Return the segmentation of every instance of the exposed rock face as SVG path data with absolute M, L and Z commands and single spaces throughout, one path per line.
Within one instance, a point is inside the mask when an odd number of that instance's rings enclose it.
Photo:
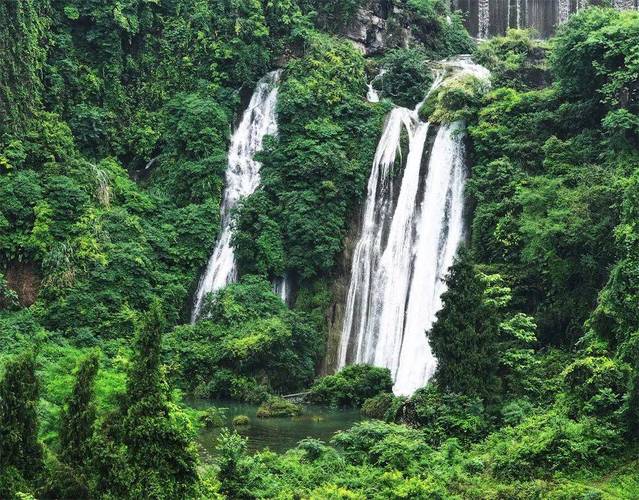
M 401 20 L 402 10 L 392 6 L 392 0 L 370 0 L 357 14 L 352 22 L 342 30 L 342 35 L 348 38 L 364 54 L 368 56 L 382 54 L 386 49 L 407 46 L 412 38 L 411 32 L 408 26 L 403 26 Z
M 21 306 L 26 307 L 30 306 L 36 301 L 38 294 L 41 280 L 37 272 L 36 267 L 33 263 L 13 261 L 8 264 L 6 275 L 7 285 L 18 295 L 18 299 Z
M 354 249 L 357 244 L 361 214 L 359 213 L 352 218 L 349 230 L 344 240 L 343 250 L 338 262 L 337 273 L 337 277 L 333 282 L 332 291 L 333 301 L 327 313 L 328 334 L 326 346 L 326 352 L 320 370 L 320 375 L 324 375 L 333 374 L 336 369 L 338 357 L 338 352 L 342 334 L 346 300 L 348 294 L 350 282 L 350 274 Z

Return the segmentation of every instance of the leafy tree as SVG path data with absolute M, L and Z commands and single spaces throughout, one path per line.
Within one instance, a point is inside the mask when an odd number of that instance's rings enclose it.
M 164 321 L 160 304 L 155 301 L 147 314 L 144 324 L 138 333 L 135 343 L 135 352 L 128 379 L 124 405 L 122 409 L 122 442 L 127 446 L 127 457 L 135 472 L 134 484 L 130 492 L 143 492 L 148 495 L 167 498 L 188 496 L 193 492 L 198 480 L 197 467 L 197 455 L 192 442 L 192 431 L 187 422 L 171 402 L 160 363 L 161 343 Z
M 12 497 L 16 492 L 11 490 L 13 482 L 20 484 L 22 478 L 27 481 L 33 481 L 42 469 L 43 450 L 38 440 L 38 426 L 37 407 L 40 387 L 36 374 L 36 360 L 34 352 L 25 352 L 9 360 L 4 367 L 4 375 L 0 384 L 0 496 Z
M 498 359 L 497 343 L 498 339 L 498 319 L 495 308 L 486 302 L 484 293 L 487 287 L 475 271 L 472 258 L 468 250 L 462 248 L 446 279 L 448 289 L 442 296 L 443 307 L 437 315 L 437 319 L 428 335 L 429 342 L 438 361 L 435 379 L 444 390 L 460 393 L 469 396 L 479 396 L 491 402 L 498 397 L 499 381 L 497 377 Z
M 360 407 L 365 400 L 383 393 L 389 393 L 392 389 L 393 383 L 389 369 L 363 365 L 348 365 L 336 374 L 322 377 L 315 381 L 307 397 L 309 401 L 319 404 L 347 407 Z
M 95 380 L 99 367 L 99 357 L 97 353 L 91 353 L 81 361 L 77 369 L 75 382 L 72 391 L 68 397 L 61 418 L 60 440 L 61 450 L 60 456 L 61 460 L 75 468 L 79 469 L 86 463 L 91 453 L 90 442 L 93 436 L 96 415 L 95 402 Z

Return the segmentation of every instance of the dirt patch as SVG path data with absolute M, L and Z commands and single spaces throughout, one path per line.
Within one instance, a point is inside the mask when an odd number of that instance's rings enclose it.
M 6 278 L 8 286 L 17 294 L 21 306 L 26 307 L 30 306 L 36 301 L 40 287 L 41 281 L 36 265 L 29 262 L 23 262 L 13 261 L 9 263 L 6 272 Z

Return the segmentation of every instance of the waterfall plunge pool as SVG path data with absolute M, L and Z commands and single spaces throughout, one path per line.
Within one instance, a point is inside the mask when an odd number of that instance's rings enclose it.
M 217 428 L 201 428 L 198 437 L 198 442 L 203 449 L 204 459 L 214 457 L 220 431 L 225 428 L 234 429 L 242 436 L 248 438 L 248 448 L 251 453 L 263 450 L 267 448 L 275 452 L 281 453 L 295 447 L 298 442 L 306 438 L 313 438 L 328 442 L 336 432 L 350 428 L 356 423 L 362 420 L 361 411 L 354 409 L 340 409 L 307 405 L 303 405 L 303 413 L 300 417 L 282 418 L 256 418 L 258 405 L 234 402 L 213 400 L 192 400 L 187 402 L 188 406 L 200 410 L 205 410 L 212 407 L 225 409 L 225 427 Z M 233 418 L 240 415 L 245 415 L 250 419 L 249 425 L 243 426 L 233 426 L 232 422 Z

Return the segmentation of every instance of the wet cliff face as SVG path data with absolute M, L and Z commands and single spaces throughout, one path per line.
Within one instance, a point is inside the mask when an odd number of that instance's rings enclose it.
M 453 0 L 453 7 L 466 13 L 466 25 L 472 35 L 481 38 L 504 34 L 508 27 L 515 28 L 533 28 L 544 38 L 551 36 L 559 24 L 567 19 L 569 15 L 590 5 L 597 5 L 609 3 L 605 0 Z M 618 8 L 637 8 L 639 0 L 614 0 L 613 4 Z

